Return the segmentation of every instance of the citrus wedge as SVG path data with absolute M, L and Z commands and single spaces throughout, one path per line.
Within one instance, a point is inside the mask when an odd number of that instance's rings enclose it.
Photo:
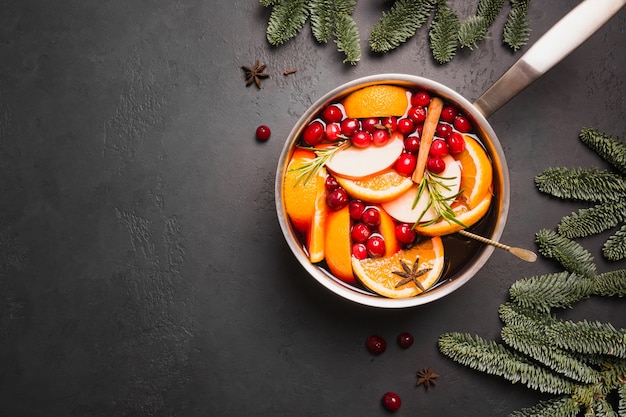
M 394 169 L 389 169 L 378 174 L 358 179 L 352 179 L 341 177 L 337 175 L 335 177 L 338 183 L 347 191 L 349 195 L 355 198 L 374 203 L 380 203 L 389 201 L 398 197 L 409 189 L 413 184 L 411 178 L 398 174 Z
M 482 201 L 484 196 L 492 185 L 493 170 L 491 162 L 486 152 L 480 143 L 476 140 L 468 135 L 464 135 L 465 143 L 465 150 L 455 157 L 461 163 L 462 169 L 460 187 L 463 191 L 461 198 L 464 199 L 469 209 L 473 209 Z
M 307 234 L 307 243 L 306 243 L 310 261 L 314 263 L 320 262 L 324 259 L 325 253 L 324 249 L 325 245 L 326 223 L 328 212 L 328 206 L 326 202 L 326 191 L 325 182 L 327 175 L 326 169 L 321 168 L 310 181 L 315 182 L 317 189 L 317 196 L 314 205 L 314 209 L 312 219 Z
M 352 118 L 384 117 L 388 116 L 403 116 L 407 109 L 408 103 L 407 90 L 401 87 L 389 85 L 373 85 L 353 92 L 346 97 L 343 103 L 347 117 Z
M 301 149 L 297 149 L 293 154 L 288 166 L 285 176 L 283 192 L 286 212 L 292 223 L 297 230 L 304 233 L 308 231 L 313 218 L 318 191 L 316 181 L 311 180 L 305 181 L 300 177 L 301 171 L 296 170 L 315 158 L 315 153 L 311 151 Z
M 334 174 L 347 178 L 358 179 L 379 173 L 391 167 L 404 150 L 404 142 L 402 134 L 394 134 L 389 141 L 383 146 L 369 146 L 365 148 L 360 148 L 352 146 L 337 151 L 326 163 L 326 168 Z
M 408 249 L 400 250 L 390 257 L 374 258 L 369 258 L 362 260 L 352 257 L 352 266 L 355 273 L 363 285 L 377 294 L 390 298 L 406 298 L 415 296 L 423 292 L 413 281 L 397 287 L 398 283 L 402 282 L 403 278 L 393 272 L 405 273 L 403 264 L 411 271 L 415 262 L 419 263 L 415 271 L 427 269 L 425 273 L 417 278 L 423 288 L 428 289 L 438 280 L 444 268 L 444 250 L 441 238 L 433 237 Z
M 351 252 L 350 221 L 349 207 L 347 206 L 337 211 L 329 211 L 326 221 L 325 246 L 324 249 L 327 266 L 332 274 L 343 281 L 352 284 L 357 283 L 353 273 L 351 260 L 352 256 Z

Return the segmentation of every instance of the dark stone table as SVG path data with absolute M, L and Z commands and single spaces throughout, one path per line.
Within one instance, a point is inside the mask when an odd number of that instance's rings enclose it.
M 80 416 L 386 416 L 379 402 L 384 391 L 400 393 L 404 403 L 397 416 L 500 416 L 547 398 L 518 384 L 470 370 L 440 355 L 435 344 L 440 333 L 461 330 L 492 340 L 499 339 L 498 306 L 507 300 L 509 286 L 518 279 L 562 270 L 557 263 L 543 258 L 529 265 L 499 250 L 469 283 L 446 298 L 412 310 L 384 311 L 351 304 L 334 296 L 305 274 L 284 243 L 275 212 L 273 185 L 278 156 L 291 127 L 308 106 L 332 88 L 357 77 L 384 72 L 412 73 L 436 79 L 473 101 L 521 56 L 501 44 L 504 13 L 493 24 L 491 37 L 472 52 L 461 49 L 451 63 L 439 66 L 432 60 L 424 27 L 401 48 L 384 55 L 371 54 L 367 45 L 368 32 L 391 2 L 359 1 L 354 16 L 361 31 L 362 59 L 356 66 L 346 65 L 333 44 L 315 44 L 308 24 L 299 36 L 275 49 L 264 39 L 269 12 L 256 1 L 92 0 L 71 1 L 4 0 L 0 12 L 0 415 L 9 417 Z M 533 177 L 548 166 L 609 166 L 577 139 L 580 129 L 592 126 L 616 136 L 624 136 L 626 56 L 626 10 L 622 10 L 587 42 L 490 118 L 504 148 L 510 169 L 512 204 L 503 242 L 533 248 L 536 230 L 555 227 L 561 217 L 581 208 L 581 204 L 554 200 L 536 191 Z M 624 301 L 589 299 L 563 316 L 604 320 L 625 328 Z M 578 1 L 531 2 L 531 45 Z M 241 67 L 258 59 L 271 75 L 260 88 L 246 87 Z M 602 271 L 626 267 L 625 262 L 609 263 L 600 256 L 605 235 L 582 239 Z M 390 342 L 386 353 L 375 358 L 364 349 L 365 337 L 376 332 Z M 415 371 L 429 366 L 442 376 L 430 391 L 415 386 Z M 416 343 L 405 352 L 395 345 L 395 336 L 404 330 L 416 335 Z M 274 133 L 267 143 L 257 143 L 253 133 L 259 124 L 268 124 Z M 463 17 L 474 12 L 476 2 L 450 2 Z

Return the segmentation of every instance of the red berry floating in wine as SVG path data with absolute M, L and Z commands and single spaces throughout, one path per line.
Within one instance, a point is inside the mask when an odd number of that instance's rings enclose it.
M 328 192 L 331 192 L 339 188 L 340 186 L 336 179 L 336 178 L 331 175 L 328 175 L 325 180 L 325 187 Z
M 346 191 L 342 188 L 338 188 L 327 194 L 326 198 L 326 202 L 328 206 L 331 210 L 339 210 L 344 207 L 349 203 L 349 197 Z
M 434 157 L 442 157 L 448 155 L 448 147 L 447 143 L 443 140 L 434 140 L 431 145 L 429 152 L 429 156 L 430 155 Z
M 400 155 L 396 161 L 394 167 L 397 172 L 401 175 L 408 177 L 412 175 L 415 169 L 417 161 L 417 157 L 410 153 L 405 152 Z
M 397 240 L 401 243 L 405 245 L 410 245 L 415 241 L 417 234 L 410 224 L 402 223 L 395 226 L 395 235 Z
M 303 140 L 306 144 L 310 146 L 314 146 L 319 144 L 323 141 L 324 137 L 325 131 L 324 125 L 319 121 L 312 121 L 305 129 L 303 135 Z
M 375 234 L 369 237 L 365 243 L 367 251 L 369 256 L 373 258 L 378 258 L 384 256 L 386 249 L 384 238 L 380 235 Z
M 365 244 L 361 243 L 354 243 L 352 247 L 352 255 L 356 258 L 360 260 L 366 259 L 368 256 L 367 250 Z
M 322 115 L 323 119 L 328 123 L 339 122 L 341 121 L 343 117 L 343 113 L 341 109 L 337 106 L 335 105 L 330 105 L 325 108 Z
M 453 124 L 454 126 L 459 132 L 466 133 L 470 132 L 472 128 L 471 124 L 468 119 L 464 116 L 462 115 L 458 115 L 454 120 Z
M 263 142 L 266 141 L 270 138 L 271 134 L 271 131 L 269 127 L 265 125 L 261 125 L 257 127 L 256 132 L 256 139 Z
M 398 335 L 397 340 L 398 343 L 400 347 L 404 349 L 408 349 L 414 342 L 414 338 L 411 333 L 405 332 L 403 332 Z
M 372 142 L 372 134 L 366 131 L 362 130 L 357 130 L 351 137 L 351 142 L 355 147 L 364 148 L 369 147 Z
M 410 118 L 406 117 L 398 120 L 396 126 L 397 131 L 401 133 L 406 136 L 410 134 L 414 131 L 415 127 L 415 123 Z
M 436 127 L 436 136 L 437 136 L 443 139 L 447 139 L 452 132 L 453 130 L 452 126 L 448 124 L 444 123 L 438 123 Z
M 347 118 L 340 122 L 341 130 L 342 134 L 348 137 L 352 136 L 360 127 L 360 123 L 357 119 L 351 118 Z
M 414 123 L 418 124 L 423 122 L 426 118 L 426 113 L 427 113 L 425 108 L 420 106 L 415 106 L 408 109 L 407 115 Z
M 458 113 L 456 107 L 449 105 L 444 105 L 441 112 L 440 117 L 441 120 L 448 123 L 453 123 L 454 120 Z
M 380 213 L 377 208 L 370 207 L 364 211 L 361 219 L 363 223 L 373 228 L 378 227 L 381 221 L 381 217 Z
M 435 174 L 439 174 L 443 172 L 444 171 L 446 166 L 445 162 L 441 157 L 435 156 L 434 157 L 430 157 L 427 162 L 427 167 L 429 171 Z
M 389 411 L 396 412 L 401 406 L 401 399 L 397 393 L 391 392 L 386 392 L 383 396 L 381 401 L 383 406 Z
M 371 230 L 368 226 L 363 223 L 355 223 L 351 229 L 351 237 L 354 242 L 359 243 L 365 243 L 371 235 Z
M 419 91 L 412 95 L 411 100 L 411 104 L 414 106 L 420 106 L 425 107 L 429 105 L 431 99 L 430 95 L 427 92 L 423 91 Z
M 461 134 L 457 132 L 453 132 L 447 139 L 448 149 L 450 154 L 455 155 L 459 154 L 465 150 L 465 140 Z
M 382 354 L 386 349 L 386 345 L 387 345 L 386 341 L 383 337 L 376 335 L 369 335 L 366 340 L 366 347 L 370 353 L 378 355 Z
M 365 204 L 362 201 L 358 200 L 352 200 L 349 204 L 349 212 L 351 219 L 356 220 L 361 220 L 364 212 L 366 208 Z
M 389 140 L 390 136 L 387 130 L 385 129 L 377 129 L 372 135 L 372 143 L 376 146 L 382 146 L 386 144 Z
M 377 125 L 381 124 L 378 118 L 366 118 L 362 120 L 362 126 L 363 130 L 368 131 L 366 132 L 372 133 L 378 129 Z
M 418 153 L 420 145 L 420 141 L 419 137 L 415 136 L 408 136 L 404 141 L 405 150 L 408 152 L 416 154 Z
M 331 123 L 326 126 L 326 136 L 327 140 L 332 141 L 336 141 L 339 139 L 342 132 L 341 129 L 340 124 L 335 122 L 336 123 Z

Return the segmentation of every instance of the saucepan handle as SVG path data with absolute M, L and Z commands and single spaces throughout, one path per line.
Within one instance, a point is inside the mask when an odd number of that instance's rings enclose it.
M 602 26 L 626 4 L 626 0 L 584 0 L 558 22 L 536 42 L 527 51 L 507 72 L 476 100 L 474 104 L 483 115 L 487 118 L 517 94 L 559 62 L 586 40 Z

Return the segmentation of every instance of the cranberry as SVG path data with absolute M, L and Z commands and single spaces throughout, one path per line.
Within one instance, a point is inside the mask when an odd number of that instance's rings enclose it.
M 457 111 L 456 107 L 449 105 L 445 105 L 442 109 L 442 111 L 440 117 L 441 120 L 448 123 L 452 123 L 457 115 L 458 111 Z
M 465 150 L 465 140 L 461 134 L 457 132 L 453 132 L 447 139 L 448 149 L 450 154 L 455 155 L 460 153 Z
M 349 200 L 347 192 L 342 188 L 338 188 L 327 194 L 326 198 L 326 202 L 329 208 L 333 210 L 338 210 L 344 207 L 348 204 Z
M 303 140 L 306 144 L 310 146 L 314 146 L 320 144 L 323 140 L 325 130 L 324 126 L 321 122 L 316 120 L 310 123 L 305 129 L 303 135 Z
M 447 155 L 449 153 L 448 151 L 448 147 L 447 143 L 443 140 L 437 139 L 439 140 L 433 140 L 429 151 L 429 155 L 434 156 L 442 157 Z
M 390 116 L 382 119 L 381 124 L 387 128 L 392 130 L 396 130 L 397 126 L 397 118 L 394 116 Z
M 411 102 L 412 106 L 422 106 L 424 107 L 429 105 L 431 99 L 429 94 L 427 92 L 423 91 L 419 91 L 414 94 L 413 94 L 411 98 Z
M 441 138 L 446 139 L 447 139 L 452 132 L 453 130 L 451 125 L 444 123 L 438 123 L 438 124 L 436 128 L 436 135 Z
M 366 259 L 368 256 L 366 246 L 362 243 L 354 243 L 352 247 L 352 255 L 356 258 L 360 260 Z
M 354 242 L 359 243 L 365 243 L 372 233 L 369 227 L 363 223 L 357 223 L 352 226 L 351 231 L 351 237 Z
M 341 132 L 342 134 L 340 124 L 335 122 L 336 123 L 331 123 L 326 126 L 326 138 L 330 141 L 336 141 L 340 138 Z
M 406 151 L 412 153 L 416 153 L 419 151 L 420 141 L 419 137 L 415 136 L 408 136 L 404 141 L 404 146 Z
M 328 192 L 331 192 L 339 188 L 340 186 L 336 179 L 336 178 L 331 175 L 328 175 L 325 180 L 325 187 Z
M 265 125 L 261 125 L 257 127 L 256 132 L 256 136 L 257 140 L 262 141 L 266 141 L 270 138 L 271 134 L 271 131 L 269 127 Z
M 376 335 L 372 335 L 367 337 L 366 342 L 366 346 L 369 351 L 374 354 L 382 354 L 386 349 L 386 340 L 380 336 Z
M 371 207 L 366 209 L 363 213 L 362 218 L 361 220 L 367 225 L 373 228 L 378 227 L 379 223 L 380 225 L 381 217 L 380 212 L 375 208 Z
M 423 122 L 426 118 L 426 113 L 427 113 L 425 108 L 420 106 L 414 106 L 408 109 L 407 115 L 409 118 L 417 124 Z
M 367 147 L 371 144 L 372 140 L 372 136 L 369 132 L 362 130 L 357 130 L 351 137 L 351 143 L 356 147 L 363 148 Z
M 399 132 L 406 136 L 413 132 L 415 127 L 415 123 L 410 118 L 406 117 L 407 118 L 402 118 L 397 121 L 396 127 Z
M 414 342 L 414 338 L 411 333 L 405 332 L 403 332 L 398 335 L 397 340 L 398 343 L 401 348 L 406 349 L 410 347 Z
M 352 200 L 349 204 L 349 211 L 351 219 L 356 220 L 361 220 L 361 219 L 366 208 L 365 204 L 361 201 L 359 200 Z
M 393 392 L 386 392 L 383 396 L 381 401 L 382 401 L 383 406 L 389 411 L 395 412 L 396 411 L 401 407 L 401 400 L 398 394 L 397 394 Z
M 395 226 L 395 236 L 397 240 L 401 243 L 405 245 L 410 245 L 415 241 L 417 234 L 410 224 L 402 223 Z
M 463 133 L 465 133 L 470 132 L 472 128 L 471 124 L 467 118 L 465 116 L 461 115 L 457 115 L 457 117 L 455 118 L 453 123 L 455 128 L 459 131 Z
M 407 177 L 411 176 L 415 169 L 417 160 L 416 156 L 410 153 L 405 152 L 400 155 L 396 161 L 394 167 L 399 174 Z
M 341 130 L 343 134 L 349 137 L 353 135 L 359 128 L 360 124 L 358 120 L 353 118 L 347 118 L 342 121 L 340 125 L 341 126 Z
M 386 144 L 389 140 L 390 136 L 387 130 L 385 129 L 378 129 L 372 133 L 372 141 L 374 145 L 378 146 L 382 146 Z
M 371 258 L 376 258 L 384 256 L 386 247 L 384 239 L 381 235 L 375 234 L 368 238 L 368 239 L 365 243 L 368 254 Z
M 418 125 L 417 125 L 415 130 L 418 136 L 420 137 L 422 136 L 423 128 L 423 123 Z
M 342 111 L 338 106 L 334 105 L 330 105 L 324 109 L 322 116 L 325 121 L 329 123 L 337 122 L 341 121 L 343 117 L 343 113 Z
M 362 129 L 368 132 L 373 133 L 377 128 L 376 126 L 380 123 L 378 118 L 364 118 L 362 122 Z
M 445 170 L 446 164 L 445 166 L 445 162 L 441 157 L 435 156 L 434 157 L 430 157 L 427 162 L 427 167 L 429 171 L 435 174 L 439 174 L 443 172 Z

